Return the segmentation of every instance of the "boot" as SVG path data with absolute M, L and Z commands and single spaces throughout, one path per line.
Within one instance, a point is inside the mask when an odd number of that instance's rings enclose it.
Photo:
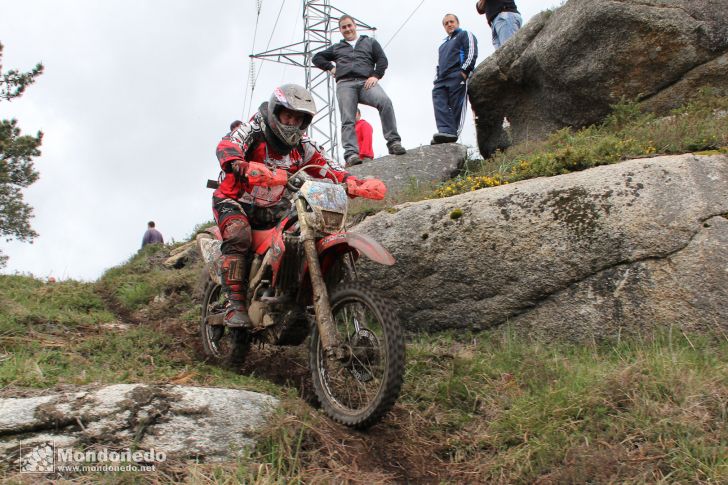
M 403 147 L 399 141 L 395 141 L 388 144 L 388 150 L 389 154 L 396 155 L 402 155 L 407 153 L 405 148 Z
M 355 154 L 348 157 L 346 165 L 348 167 L 362 164 L 362 160 Z
M 439 132 L 434 134 L 432 139 L 431 144 L 454 143 L 458 141 L 458 136 L 453 134 L 443 133 Z
M 230 305 L 227 310 L 224 319 L 224 324 L 229 327 L 242 328 L 252 328 L 252 323 L 249 317 L 245 303 L 240 301 L 230 299 Z
M 229 306 L 224 317 L 224 322 L 226 326 L 240 328 L 238 327 L 251 328 L 252 324 L 247 312 L 246 301 L 243 286 L 243 277 L 247 268 L 246 260 L 243 256 L 235 255 L 224 255 L 222 263 L 222 288 L 226 295 L 229 302 Z

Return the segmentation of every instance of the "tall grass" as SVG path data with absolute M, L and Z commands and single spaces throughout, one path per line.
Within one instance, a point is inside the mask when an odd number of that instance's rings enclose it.
M 308 406 L 289 399 L 263 432 L 259 444 L 237 468 L 217 468 L 214 483 L 228 483 L 232 476 L 251 483 L 515 483 L 724 483 L 728 478 L 728 408 L 728 340 L 722 335 L 689 335 L 670 330 L 648 337 L 634 337 L 587 345 L 532 340 L 504 329 L 467 336 L 451 334 L 418 337 L 409 344 L 405 386 L 399 402 L 384 422 L 366 433 L 356 433 L 334 425 Z M 198 477 L 212 477 L 212 471 L 197 470 Z
M 410 345 L 408 373 L 403 405 L 423 413 L 423 421 L 439 424 L 428 429 L 429 441 L 445 443 L 438 452 L 454 476 L 469 476 L 485 482 L 531 483 L 546 477 L 554 481 L 641 483 L 645 481 L 673 480 L 679 482 L 720 482 L 728 479 L 728 428 L 726 424 L 728 396 L 728 342 L 725 338 L 667 332 L 658 335 L 590 346 L 539 342 L 500 331 L 482 335 L 467 344 L 444 336 L 435 340 L 425 337 Z
M 170 247 L 162 245 L 147 245 L 130 258 L 127 262 L 106 271 L 97 283 L 97 290 L 113 303 L 117 305 L 118 309 L 127 312 L 132 312 L 146 306 L 156 298 L 166 297 L 173 293 L 179 295 L 192 295 L 197 288 L 200 267 L 196 265 L 189 265 L 180 270 L 171 271 L 163 267 L 164 261 L 169 257 Z M 185 306 L 192 307 L 194 303 L 188 298 L 183 298 Z
M 150 382 L 170 382 L 252 389 L 279 395 L 280 389 L 265 380 L 206 365 L 196 353 L 192 344 L 197 337 L 196 333 L 188 334 L 185 326 L 187 314 L 200 314 L 188 292 L 175 299 L 170 299 L 158 310 L 165 318 L 161 321 L 133 324 L 119 321 L 119 317 L 107 309 L 104 300 L 99 294 L 97 284 L 72 281 L 48 283 L 30 277 L 1 275 L 0 280 L 0 389 L 10 387 L 28 387 L 43 388 L 61 384 L 72 384 Z M 178 271 L 167 271 L 169 282 L 181 277 L 185 282 L 183 287 L 193 286 L 196 276 Z M 178 305 L 182 310 L 172 312 Z M 124 269 L 118 273 L 125 276 Z

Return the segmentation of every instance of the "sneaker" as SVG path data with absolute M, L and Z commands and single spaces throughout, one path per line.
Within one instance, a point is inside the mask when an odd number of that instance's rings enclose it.
M 432 139 L 431 144 L 452 143 L 457 142 L 458 136 L 456 135 L 438 132 L 434 134 Z
M 347 166 L 353 166 L 357 165 L 362 164 L 362 160 L 356 155 L 351 155 L 347 160 Z
M 252 323 L 246 311 L 243 309 L 232 307 L 225 313 L 224 322 L 225 326 L 237 328 L 252 328 Z
M 399 142 L 392 142 L 392 143 L 388 145 L 388 148 L 389 154 L 396 155 L 402 155 L 407 153 L 406 151 Z

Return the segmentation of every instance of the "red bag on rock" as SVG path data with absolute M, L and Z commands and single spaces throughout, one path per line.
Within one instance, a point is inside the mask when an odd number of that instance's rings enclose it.
M 374 200 L 382 200 L 386 194 L 387 189 L 384 183 L 377 179 L 359 179 L 353 176 L 351 176 L 346 179 L 347 187 L 347 193 L 351 196 L 356 196 Z

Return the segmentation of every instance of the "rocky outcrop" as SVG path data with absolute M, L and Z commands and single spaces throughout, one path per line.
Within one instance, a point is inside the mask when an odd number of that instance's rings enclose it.
M 164 261 L 163 266 L 170 269 L 174 268 L 177 269 L 181 268 L 192 262 L 197 261 L 198 253 L 195 241 L 190 241 L 170 251 L 170 257 Z
M 433 331 L 456 328 L 477 330 L 506 323 L 544 335 L 578 340 L 671 325 L 689 328 L 728 327 L 728 251 L 728 156 L 697 156 L 685 155 L 635 160 L 556 177 L 534 179 L 446 198 L 399 205 L 391 212 L 379 212 L 352 229 L 376 237 L 398 260 L 392 268 L 360 263 L 360 276 L 395 300 L 405 327 L 413 331 Z
M 379 158 L 364 164 L 346 168 L 350 173 L 358 177 L 365 177 L 370 176 L 382 180 L 388 188 L 388 196 L 392 197 L 410 190 L 417 190 L 423 187 L 428 187 L 454 177 L 463 168 L 467 154 L 467 149 L 464 145 L 449 143 L 450 144 L 430 145 L 408 149 L 406 154 L 397 156 L 391 155 Z
M 253 444 L 253 434 L 277 404 L 276 398 L 253 392 L 230 389 L 137 384 L 119 384 L 100 388 L 30 397 L 0 399 L 0 459 L 11 462 L 18 459 L 19 442 L 27 449 L 52 441 L 56 446 L 83 450 L 90 447 L 108 447 L 115 450 L 131 447 L 142 450 L 155 450 L 171 458 L 216 461 L 235 457 L 246 446 Z
M 621 98 L 643 100 L 649 109 L 664 112 L 683 103 L 703 86 L 712 85 L 728 95 L 728 9 L 724 1 L 696 0 L 639 0 L 571 0 L 553 12 L 544 12 L 533 18 L 506 44 L 478 66 L 470 84 L 470 99 L 477 116 L 478 142 L 481 154 L 486 157 L 502 144 L 502 122 L 506 116 L 511 125 L 513 143 L 540 138 L 565 126 L 580 127 L 599 122 Z

